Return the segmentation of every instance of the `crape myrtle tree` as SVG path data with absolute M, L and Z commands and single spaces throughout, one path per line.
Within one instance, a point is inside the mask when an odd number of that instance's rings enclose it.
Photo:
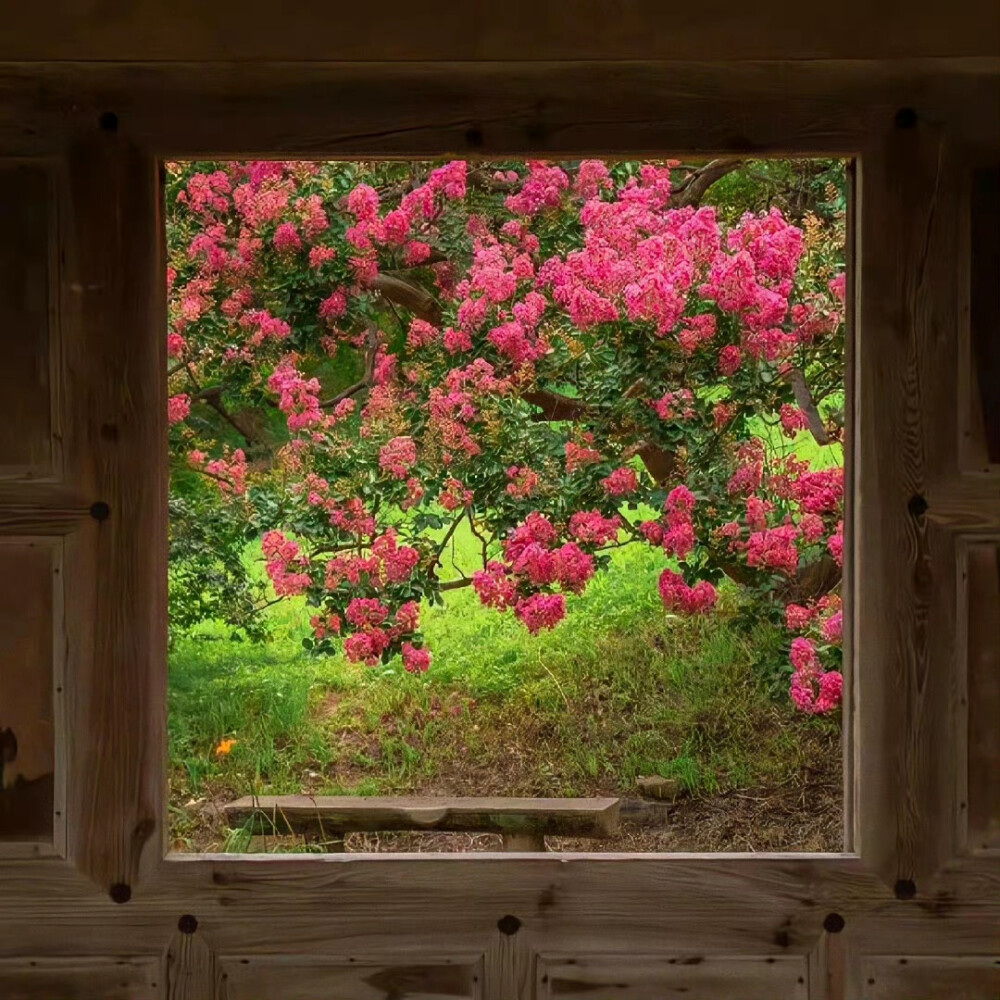
M 837 163 L 702 162 L 245 162 L 167 165 L 172 626 L 176 631 L 215 617 L 255 639 L 265 634 L 260 611 L 271 601 L 303 594 L 311 607 L 309 647 L 375 666 L 399 655 L 407 671 L 426 671 L 432 658 L 420 631 L 420 601 L 441 602 L 452 588 L 473 586 L 482 604 L 517 617 L 531 633 L 556 626 L 566 613 L 566 594 L 580 594 L 621 545 L 654 546 L 670 557 L 658 584 L 666 613 L 711 614 L 724 576 L 762 604 L 780 607 L 789 628 L 792 699 L 805 712 L 827 712 L 840 703 L 844 333 L 843 168 Z M 460 526 L 478 539 L 479 563 L 443 580 L 445 549 Z M 244 549 L 260 538 L 270 587 L 246 569 Z

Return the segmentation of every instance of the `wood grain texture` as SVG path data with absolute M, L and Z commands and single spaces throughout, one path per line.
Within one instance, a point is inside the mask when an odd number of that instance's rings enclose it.
M 683 154 L 858 153 L 889 128 L 899 107 L 912 107 L 931 121 L 944 121 L 968 143 L 988 147 L 1000 130 L 1000 94 L 995 82 L 1000 60 L 922 62 L 572 63 L 495 63 L 270 64 L 0 65 L 0 151 L 61 154 L 68 140 L 92 133 L 103 112 L 115 112 L 120 133 L 168 158 L 263 155 L 315 157 L 566 154 L 628 153 L 646 155 Z
M 972 169 L 969 204 L 970 218 L 970 277 L 969 300 L 970 354 L 965 362 L 971 366 L 974 377 L 969 379 L 972 413 L 970 417 L 971 437 L 975 445 L 975 458 L 978 468 L 986 464 L 1000 465 L 1000 278 L 1000 165 Z
M 982 1000 L 995 1000 L 1000 993 L 1000 960 L 995 956 L 963 957 L 898 955 L 871 957 L 863 963 L 861 996 L 866 1000 Z
M 286 795 L 245 797 L 225 805 L 223 811 L 230 826 L 235 827 L 250 823 L 271 832 L 279 831 L 322 836 L 328 833 L 443 830 L 449 831 L 607 838 L 618 832 L 619 800 L 615 798 L 561 798 L 382 797 L 320 796 Z
M 478 990 L 491 997 L 529 997 L 540 987 L 533 963 L 598 959 L 644 990 L 635 955 L 666 964 L 681 956 L 703 959 L 680 974 L 730 961 L 773 975 L 808 966 L 810 999 L 823 994 L 817 981 L 826 913 L 844 915 L 844 967 L 861 970 L 867 954 L 924 957 L 923 977 L 892 980 L 896 967 L 873 966 L 877 998 L 938 982 L 955 997 L 1000 951 L 1000 865 L 995 854 L 957 857 L 962 660 L 955 534 L 985 535 L 997 529 L 996 480 L 959 469 L 956 382 L 963 244 L 956 195 L 972 163 L 995 163 L 1000 123 L 999 62 L 986 62 L 661 64 L 103 65 L 0 66 L 0 151 L 60 158 L 61 301 L 66 333 L 66 487 L 6 484 L 0 494 L 0 533 L 66 534 L 68 681 L 74 696 L 65 731 L 71 763 L 71 863 L 0 859 L 0 956 L 24 966 L 26 955 L 60 960 L 43 996 L 85 994 L 91 969 L 115 954 L 160 970 L 163 955 L 172 963 L 170 1000 L 220 996 L 235 959 L 245 996 L 268 980 L 283 1000 L 300 987 L 309 1000 L 342 991 L 367 997 L 408 990 L 446 996 L 477 994 L 448 978 L 484 959 Z M 157 154 L 439 155 L 479 153 L 847 152 L 861 156 L 860 272 L 857 276 L 856 496 L 852 498 L 858 626 L 854 760 L 860 856 L 699 856 L 259 857 L 162 859 L 159 834 L 165 802 L 163 723 L 165 582 L 163 296 L 154 163 Z M 133 30 L 132 15 L 105 5 L 103 31 Z M 916 110 L 917 128 L 896 131 L 893 122 L 904 107 Z M 893 898 L 896 878 L 916 880 L 914 900 Z M 106 110 L 118 115 L 118 133 L 98 133 L 98 118 Z M 127 906 L 108 899 L 115 882 L 134 889 Z M 108 502 L 111 516 L 99 523 L 88 514 L 94 501 Z M 195 914 L 198 932 L 180 939 L 178 920 Z M 631 12 L 608 26 L 606 55 Z M 924 515 L 911 512 L 910 501 L 921 496 L 930 504 Z M 864 995 L 865 981 L 856 977 L 846 995 Z M 670 12 L 680 39 L 686 13 Z
M 696 954 L 680 954 L 669 957 L 633 955 L 626 957 L 585 954 L 560 961 L 546 959 L 539 962 L 537 997 L 542 1000 L 595 1000 L 598 996 L 610 1000 L 661 1000 L 665 997 L 681 997 L 688 1000 L 817 1000 L 822 994 L 809 994 L 808 967 L 804 957 L 770 958 L 734 957 L 706 957 Z
M 70 959 L 53 959 L 37 957 L 0 961 L 0 995 L 6 1000 L 120 1000 L 160 1000 L 162 979 L 158 962 L 150 959 L 77 957 Z
M 54 398 L 51 323 L 51 281 L 52 236 L 54 215 L 50 177 L 44 165 L 0 160 L 0 354 L 3 360 L 0 370 L 0 478 L 42 478 L 54 473 L 53 410 Z
M 0 538 L 0 855 L 9 842 L 54 843 L 55 768 L 54 637 L 57 610 L 56 591 L 58 567 L 56 549 L 44 539 Z
M 520 60 L 602 58 L 687 60 L 706 59 L 789 58 L 808 59 L 997 54 L 1000 19 L 993 5 L 960 0 L 944 16 L 939 8 L 923 2 L 909 6 L 905 17 L 894 7 L 845 0 L 835 20 L 786 0 L 765 0 L 751 10 L 727 0 L 671 9 L 669 15 L 653 0 L 608 5 L 596 0 L 582 0 L 570 7 L 555 0 L 512 0 L 500 17 L 486 0 L 444 0 L 429 19 L 422 9 L 394 0 L 385 0 L 376 13 L 363 6 L 338 5 L 335 10 L 315 0 L 295 0 L 283 7 L 281 19 L 250 15 L 233 0 L 222 0 L 208 9 L 188 0 L 170 5 L 164 0 L 61 3 L 48 0 L 12 9 L 0 46 L 0 59 L 207 60 L 505 59 Z
M 219 962 L 219 1000 L 362 1000 L 476 1000 L 481 995 L 481 961 L 458 958 L 420 964 L 399 963 L 377 964 L 339 962 L 334 958 L 304 954 L 293 958 L 267 958 L 259 956 L 227 956 Z
M 967 700 L 968 722 L 967 791 L 967 847 L 973 850 L 1000 849 L 1000 541 L 993 543 L 972 544 L 966 549 L 964 584 L 964 625 L 967 630 Z
M 171 940 L 166 957 L 166 1000 L 215 1000 L 217 972 L 215 957 L 203 933 L 198 933 L 196 924 L 194 932 L 188 933 L 178 930 Z M 187 918 L 194 915 L 181 915 Z
M 67 607 L 68 679 L 71 686 L 70 857 L 105 892 L 115 885 L 135 890 L 141 859 L 154 866 L 161 854 L 166 643 L 166 493 L 165 348 L 161 322 L 165 306 L 156 162 L 116 134 L 100 133 L 73 146 L 68 161 L 69 193 L 63 242 L 67 279 L 64 285 L 68 414 L 66 462 L 75 489 L 105 506 L 103 518 L 88 518 L 66 540 L 67 585 L 74 598 Z
M 856 747 L 858 850 L 890 886 L 902 879 L 920 884 L 955 853 L 958 665 L 955 654 L 955 545 L 949 532 L 926 516 L 928 482 L 952 481 L 957 475 L 957 416 L 953 401 L 957 376 L 957 288 L 955 274 L 960 171 L 950 144 L 940 128 L 919 118 L 916 127 L 888 131 L 881 147 L 862 161 L 861 188 L 859 341 L 856 403 L 858 452 L 855 467 L 856 599 Z

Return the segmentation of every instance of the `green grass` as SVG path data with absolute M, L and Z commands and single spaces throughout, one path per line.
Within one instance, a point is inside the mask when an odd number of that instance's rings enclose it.
M 687 619 L 663 613 L 656 581 L 667 560 L 649 547 L 629 546 L 615 552 L 611 565 L 581 596 L 568 599 L 568 616 L 556 629 L 533 637 L 512 617 L 482 607 L 472 589 L 449 592 L 446 607 L 424 608 L 424 631 L 435 658 L 427 675 L 409 676 L 398 664 L 373 670 L 337 657 L 316 658 L 301 647 L 308 617 L 301 601 L 287 601 L 270 610 L 273 640 L 263 645 L 234 642 L 223 627 L 204 627 L 202 637 L 179 640 L 170 658 L 169 727 L 174 835 L 178 842 L 201 842 L 192 798 L 220 799 L 254 793 L 376 794 L 415 793 L 566 795 L 631 792 L 639 775 L 674 777 L 694 795 L 783 783 L 835 729 L 834 722 L 800 717 L 761 680 L 760 659 L 781 655 L 787 636 L 768 623 L 750 623 L 739 613 L 736 590 L 723 586 L 718 614 Z M 467 566 L 475 538 L 457 531 L 454 561 Z M 225 739 L 235 740 L 229 755 L 217 756 L 214 749 Z M 225 848 L 246 849 L 231 837 Z

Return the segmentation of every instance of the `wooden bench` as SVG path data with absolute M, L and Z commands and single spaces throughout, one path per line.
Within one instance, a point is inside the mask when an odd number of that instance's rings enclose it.
M 504 851 L 545 851 L 545 835 L 605 839 L 618 833 L 620 802 L 617 798 L 346 797 L 338 796 L 318 797 L 291 795 L 279 796 L 244 797 L 222 807 L 230 828 L 248 827 L 255 834 L 301 834 L 310 839 L 336 844 L 347 832 L 440 831 L 501 834 Z

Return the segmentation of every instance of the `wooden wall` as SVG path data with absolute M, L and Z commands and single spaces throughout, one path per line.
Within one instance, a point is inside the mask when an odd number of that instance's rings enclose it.
M 0 345 L 0 693 L 17 692 L 16 723 L 0 722 L 24 735 L 24 774 L 51 775 L 51 800 L 32 809 L 29 833 L 0 833 L 0 997 L 21 1000 L 310 1000 L 420 997 L 507 1000 L 563 995 L 714 998 L 996 998 L 1000 973 L 1000 749 L 998 745 L 1000 468 L 986 446 L 994 412 L 979 372 L 997 343 L 989 273 L 996 201 L 979 179 L 1000 164 L 1000 66 L 995 58 L 905 62 L 356 64 L 0 64 L 0 177 L 19 178 L 16 197 L 0 184 Z M 279 154 L 304 156 L 620 152 L 834 153 L 858 156 L 858 199 L 853 231 L 848 613 L 852 653 L 848 679 L 848 853 L 835 855 L 167 857 L 165 850 L 165 315 L 158 160 L 166 156 Z M 180 34 L 143 35 L 126 4 L 106 3 L 90 29 L 91 54 L 108 55 L 122 31 L 147 54 L 173 51 Z M 957 6 L 954 37 L 912 11 L 911 43 L 982 49 L 990 15 Z M 71 13 L 31 41 L 56 55 L 80 18 Z M 608 52 L 639 27 L 623 3 L 607 31 Z M 223 43 L 206 21 L 185 50 Z M 676 13 L 678 29 L 697 24 L 705 9 Z M 21 25 L 40 25 L 46 8 L 23 8 Z M 836 48 L 847 37 L 835 19 L 826 43 Z M 17 34 L 0 42 L 0 55 L 17 56 Z M 492 45 L 508 28 L 476 35 Z

